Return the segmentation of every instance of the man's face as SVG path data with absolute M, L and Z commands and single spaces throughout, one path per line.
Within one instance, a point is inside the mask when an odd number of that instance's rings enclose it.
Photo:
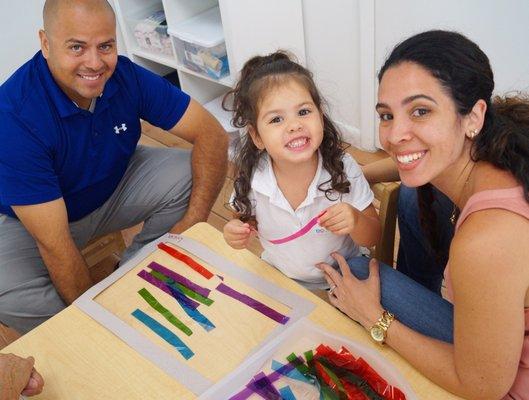
M 92 10 L 77 6 L 64 7 L 57 12 L 56 19 L 50 23 L 50 27 L 47 32 L 40 31 L 41 49 L 56 82 L 69 98 L 82 108 L 88 108 L 92 99 L 98 97 L 103 91 L 106 82 L 114 72 L 117 63 L 116 32 L 115 18 L 112 12 L 104 8 Z

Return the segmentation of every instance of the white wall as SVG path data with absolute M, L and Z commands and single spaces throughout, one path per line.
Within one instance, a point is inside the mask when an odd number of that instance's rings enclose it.
M 358 142 L 360 133 L 359 129 L 361 99 L 359 95 L 360 61 L 359 21 L 358 2 L 354 0 L 303 0 L 303 12 L 307 66 L 314 74 L 316 82 L 323 96 L 327 101 L 333 118 L 337 123 L 347 141 L 352 142 Z
M 425 7 L 425 2 L 418 0 L 376 0 L 376 64 L 378 69 L 394 45 L 412 34 L 434 28 L 457 30 L 476 42 L 489 58 L 495 75 L 496 93 L 502 93 L 516 89 L 529 91 L 529 0 L 454 0 L 432 1 Z
M 529 0 L 445 0 L 441 1 L 403 0 L 302 0 L 307 65 L 313 72 L 322 93 L 328 101 L 332 116 L 345 135 L 347 140 L 364 149 L 374 149 L 378 142 L 374 108 L 376 100 L 376 73 L 384 59 L 394 45 L 411 34 L 428 29 L 441 28 L 458 30 L 477 42 L 490 58 L 496 79 L 496 92 L 501 93 L 515 89 L 529 91 Z M 42 26 L 41 11 L 44 0 L 0 0 L 0 15 L 4 16 L 0 31 L 0 84 L 16 69 L 39 49 L 37 31 Z M 118 32 L 118 50 L 124 49 L 121 36 Z M 169 2 L 180 0 L 165 0 Z
M 42 26 L 42 8 L 45 0 L 24 0 L 20 1 L 4 0 L 0 0 L 0 14 L 2 17 L 2 23 L 0 27 L 0 62 L 0 84 L 4 82 L 16 69 L 34 55 L 35 52 L 40 48 L 38 36 L 38 31 Z

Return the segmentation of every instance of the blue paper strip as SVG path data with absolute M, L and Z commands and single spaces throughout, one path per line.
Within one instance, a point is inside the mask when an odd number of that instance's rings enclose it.
M 176 348 L 177 351 L 187 360 L 194 355 L 193 351 L 176 335 L 171 331 L 149 316 L 142 311 L 138 309 L 131 313 L 133 316 L 148 327 L 162 338 L 167 342 Z
M 173 286 L 167 285 L 167 287 L 171 292 L 182 308 L 187 315 L 203 327 L 207 332 L 215 328 L 215 325 L 205 316 L 196 309 L 191 308 L 187 304 L 183 299 L 188 299 L 181 291 L 174 288 Z
M 308 379 L 300 372 L 296 369 L 289 370 L 284 367 L 287 366 L 275 360 L 272 360 L 271 369 L 277 372 L 285 371 L 284 375 L 292 379 L 294 379 L 300 381 L 304 383 L 312 384 L 312 382 Z
M 289 386 L 285 386 L 285 387 L 279 389 L 279 392 L 281 396 L 282 400 L 296 400 L 296 398 L 293 393 L 290 387 Z

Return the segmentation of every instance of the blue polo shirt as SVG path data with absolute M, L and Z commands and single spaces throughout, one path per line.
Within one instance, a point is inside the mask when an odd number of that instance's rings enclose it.
M 99 207 L 111 196 L 124 174 L 141 134 L 140 118 L 166 130 L 173 128 L 186 111 L 190 101 L 190 97 L 161 77 L 133 63 L 125 57 L 119 56 L 115 72 L 107 82 L 102 96 L 98 98 L 94 113 L 78 108 L 55 83 L 43 55 L 39 51 L 34 57 L 14 73 L 0 88 L 0 212 L 16 218 L 11 206 L 37 204 L 63 198 L 67 209 L 69 221 L 81 219 Z

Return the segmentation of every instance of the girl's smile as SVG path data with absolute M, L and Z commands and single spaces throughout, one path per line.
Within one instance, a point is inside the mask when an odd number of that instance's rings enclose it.
M 259 149 L 267 151 L 276 167 L 285 167 L 317 164 L 317 151 L 323 139 L 323 122 L 320 110 L 314 103 L 310 93 L 307 88 L 291 77 L 287 77 L 269 90 L 258 104 L 257 129 L 250 128 L 249 132 L 255 144 Z

